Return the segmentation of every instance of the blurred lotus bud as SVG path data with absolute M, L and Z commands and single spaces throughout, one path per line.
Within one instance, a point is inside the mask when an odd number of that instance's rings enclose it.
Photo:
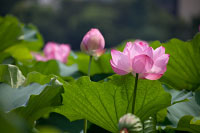
M 139 118 L 136 116 L 130 113 L 127 114 L 121 117 L 119 121 L 119 125 L 118 125 L 120 133 L 142 133 L 143 128 L 142 125 L 142 124 Z
M 89 55 L 98 57 L 102 55 L 105 51 L 104 46 L 105 48 L 105 42 L 104 38 L 98 29 L 93 28 L 88 32 L 87 32 L 85 36 L 84 36 L 80 46 L 81 50 Z

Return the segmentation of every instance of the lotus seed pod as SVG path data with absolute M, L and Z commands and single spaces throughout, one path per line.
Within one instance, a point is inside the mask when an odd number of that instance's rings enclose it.
M 121 117 L 119 121 L 119 125 L 118 125 L 120 133 L 142 133 L 143 128 L 142 125 L 141 120 L 136 116 L 130 113 L 127 114 Z

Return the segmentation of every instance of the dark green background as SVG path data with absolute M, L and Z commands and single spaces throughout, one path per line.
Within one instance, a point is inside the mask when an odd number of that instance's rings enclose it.
M 179 38 L 183 40 L 187 40 L 191 38 L 198 30 L 199 18 L 194 18 L 190 24 L 186 23 L 180 19 L 177 14 L 178 6 L 178 0 L 167 0 L 169 1 L 161 0 L 106 0 L 57 0 L 61 3 L 60 6 L 56 6 L 56 4 L 52 6 L 42 5 L 37 2 L 38 0 L 30 1 L 32 0 L 0 0 L 0 15 L 4 16 L 9 13 L 16 16 L 23 22 L 28 23 L 32 23 L 38 27 L 40 31 L 44 38 L 45 42 L 51 41 L 55 41 L 61 43 L 69 43 L 74 50 L 79 50 L 80 43 L 85 33 L 91 28 L 95 27 L 100 29 L 105 38 L 106 42 L 106 48 L 111 47 L 116 45 L 123 41 L 128 39 L 137 38 L 149 41 L 156 40 L 166 41 L 173 37 Z

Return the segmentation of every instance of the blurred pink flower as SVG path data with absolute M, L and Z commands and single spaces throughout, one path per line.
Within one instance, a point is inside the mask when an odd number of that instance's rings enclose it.
M 41 54 L 33 52 L 32 53 L 32 54 L 35 58 L 37 61 L 47 61 L 49 59 L 45 58 L 47 57 L 41 56 Z
M 87 32 L 85 36 L 84 36 L 80 46 L 82 51 L 92 56 L 94 56 L 98 57 L 102 55 L 105 51 L 104 46 L 105 48 L 105 42 L 104 38 L 98 29 L 93 28 L 88 32 Z
M 32 54 L 35 58 L 36 60 L 41 61 L 47 61 L 53 59 L 57 60 L 61 62 L 66 63 L 67 61 L 67 57 L 69 56 L 70 52 L 70 46 L 67 44 L 60 44 L 60 45 L 54 42 L 49 42 L 45 45 L 44 50 L 44 56 L 39 55 L 41 54 L 36 53 L 32 53 Z
M 152 80 L 156 80 L 162 77 L 166 70 L 166 66 L 168 62 L 169 58 L 169 54 L 165 54 L 165 48 L 162 46 L 161 46 L 154 50 L 152 47 L 149 47 L 148 43 L 144 41 L 139 40 L 135 40 L 137 41 L 127 43 L 126 46 L 122 52 L 115 50 L 111 50 L 111 54 L 112 58 L 110 61 L 112 68 L 116 74 L 123 75 L 130 73 L 131 72 L 135 77 L 136 73 L 138 73 L 140 78 Z

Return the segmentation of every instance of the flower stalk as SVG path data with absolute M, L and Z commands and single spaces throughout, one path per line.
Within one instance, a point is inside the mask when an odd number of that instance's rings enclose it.
M 94 56 L 90 56 L 89 60 L 88 69 L 88 76 L 90 77 L 91 66 L 92 58 Z
M 90 78 L 91 65 L 93 55 L 92 57 L 90 54 L 89 58 L 88 71 L 88 75 Z M 84 133 L 87 133 L 87 120 L 85 118 L 84 123 Z
M 133 98 L 132 109 L 132 113 L 135 114 L 135 107 L 136 97 L 137 89 L 138 79 L 138 75 L 140 74 L 136 73 L 135 82 L 134 90 L 133 94 Z
M 85 118 L 84 123 L 84 133 L 87 133 L 87 120 Z

